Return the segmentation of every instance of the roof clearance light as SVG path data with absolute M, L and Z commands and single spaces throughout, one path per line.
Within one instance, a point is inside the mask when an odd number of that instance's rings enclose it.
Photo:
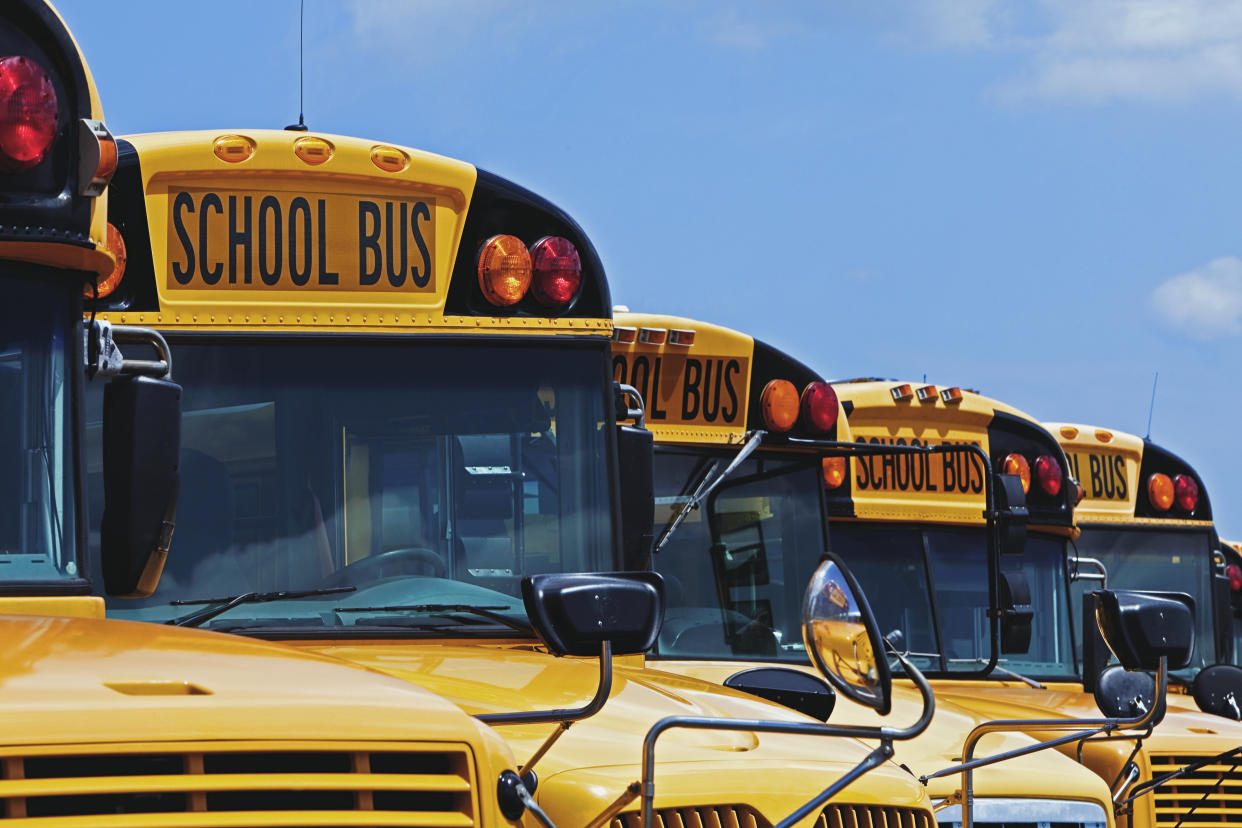
M 773 379 L 766 384 L 761 394 L 761 404 L 762 414 L 765 424 L 771 432 L 785 433 L 794 427 L 799 415 L 800 399 L 797 390 L 791 381 L 780 379 Z
M 629 345 L 636 342 L 638 330 L 636 327 L 614 326 L 613 333 L 613 339 L 616 343 Z
M 1231 591 L 1236 592 L 1242 590 L 1242 567 L 1237 564 L 1229 564 L 1226 568 L 1226 574 L 1229 580 Z
M 937 397 L 937 388 L 933 384 L 920 387 L 917 391 L 917 397 L 920 402 L 934 402 Z
M 953 387 L 942 390 L 940 393 L 941 400 L 947 405 L 958 404 L 963 400 L 963 393 L 959 387 Z
M 43 161 L 53 142 L 57 128 L 59 104 L 50 78 L 38 64 L 24 56 L 0 57 L 0 172 L 18 172 L 33 168 Z
M 908 384 L 903 384 L 890 389 L 893 400 L 899 402 L 910 400 L 913 396 L 913 388 Z
M 1106 430 L 1101 429 L 1094 432 L 1094 436 L 1099 442 L 1108 443 L 1113 439 L 1114 434 Z
M 1178 474 L 1173 478 L 1175 503 L 1180 510 L 1186 513 L 1192 513 L 1197 505 L 1199 494 L 1199 488 L 1193 477 L 1185 474 Z
M 669 333 L 669 344 L 684 347 L 688 347 L 693 346 L 696 334 L 695 330 L 678 329 L 672 329 Z
M 1036 482 L 1043 493 L 1051 497 L 1057 497 L 1061 492 L 1063 480 L 1063 472 L 1061 466 L 1052 455 L 1041 455 L 1035 458 L 1033 469 L 1033 474 Z
M 800 407 L 802 418 L 808 430 L 815 434 L 827 434 L 835 426 L 838 416 L 839 402 L 835 391 L 830 384 L 822 381 L 814 381 L 806 386 L 800 398 Z
M 1155 473 L 1150 476 L 1147 482 L 1147 492 L 1149 501 L 1155 509 L 1162 512 L 1170 509 L 1173 504 L 1175 495 L 1175 488 L 1172 480 L 1166 475 L 1162 473 Z
M 514 235 L 498 235 L 486 240 L 480 252 L 478 262 L 478 276 L 480 288 L 488 302 L 499 307 L 512 306 L 521 300 L 530 286 L 532 275 L 530 254 L 525 244 Z
M 247 160 L 254 155 L 256 148 L 255 142 L 248 137 L 236 134 L 219 136 L 213 143 L 213 152 L 220 160 L 230 163 L 239 163 Z
M 109 221 L 106 226 L 106 242 L 108 250 L 113 254 L 115 263 L 112 271 L 108 276 L 97 283 L 97 287 L 89 284 L 84 287 L 84 295 L 85 299 L 103 298 L 111 294 L 119 284 L 124 275 L 127 258 L 126 246 L 123 238 L 118 229 Z
M 642 327 L 638 332 L 638 339 L 641 343 L 653 345 L 661 345 L 665 344 L 668 334 L 667 329 Z
M 541 305 L 552 308 L 561 308 L 569 304 L 577 295 L 581 282 L 582 271 L 580 257 L 574 245 L 566 238 L 549 236 L 538 240 L 531 248 L 531 258 L 533 271 L 532 294 Z
M 1062 426 L 1060 429 L 1060 435 L 1066 439 L 1073 440 L 1078 436 L 1078 429 L 1071 426 Z
M 1024 493 L 1029 493 L 1031 480 L 1031 472 L 1029 464 L 1027 460 L 1023 455 L 1016 453 L 1010 453 L 1004 458 L 1001 470 L 1003 474 L 1017 475 L 1020 479 L 1022 487 Z
M 320 165 L 331 159 L 334 153 L 334 147 L 332 143 L 323 138 L 312 136 L 308 136 L 298 139 L 294 144 L 294 155 L 305 163 L 312 165 Z
M 822 471 L 824 483 L 827 489 L 839 489 L 845 481 L 847 469 L 847 460 L 844 456 L 822 457 Z M 1242 576 L 1242 569 L 1239 574 Z

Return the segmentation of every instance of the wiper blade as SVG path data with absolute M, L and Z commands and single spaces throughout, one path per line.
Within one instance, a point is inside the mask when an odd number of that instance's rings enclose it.
M 1017 672 L 1001 666 L 998 663 L 992 666 L 992 671 L 1001 673 L 1005 675 L 1023 682 L 1035 689 L 1045 689 L 1043 684 L 1035 680 L 1022 675 Z M 949 663 L 969 663 L 986 664 L 987 660 L 980 658 L 950 658 Z
M 766 434 L 764 430 L 755 430 L 726 468 L 713 478 L 712 476 L 720 462 L 715 462 L 704 472 L 691 496 L 684 501 L 679 512 L 667 526 L 655 543 L 652 552 L 659 553 L 668 540 L 692 510 L 696 508 L 714 490 L 743 462 L 758 448 Z
M 235 607 L 249 603 L 263 603 L 275 601 L 356 591 L 354 586 L 329 588 L 297 591 L 249 592 L 233 596 L 218 598 L 179 600 L 170 602 L 172 606 L 207 604 L 216 605 L 184 617 L 165 622 L 170 625 L 196 627 Z
M 478 616 L 492 621 L 524 634 L 533 634 L 533 627 L 501 614 L 495 611 L 510 609 L 508 605 L 427 604 L 426 604 L 414 605 L 391 605 L 364 607 L 339 607 L 334 610 L 338 613 L 393 612 L 407 611 L 440 614 L 458 613 Z

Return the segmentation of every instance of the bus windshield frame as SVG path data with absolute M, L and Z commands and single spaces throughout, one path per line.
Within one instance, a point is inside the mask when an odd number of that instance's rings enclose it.
M 519 587 L 521 576 L 550 571 L 595 571 L 615 568 L 619 519 L 615 487 L 616 441 L 606 342 L 475 336 L 377 335 L 169 334 L 183 387 L 182 478 L 178 522 L 164 577 L 151 599 L 108 603 L 111 616 L 175 624 L 218 602 L 238 605 L 204 620 L 203 627 L 264 637 L 398 637 L 434 635 L 529 635 Z M 93 420 L 98 420 L 98 402 L 87 401 Z M 100 495 L 92 473 L 91 496 Z
M 82 576 L 80 506 L 81 483 L 77 463 L 82 373 L 81 284 L 55 271 L 6 263 L 0 282 L 5 301 L 0 307 L 0 469 L 4 469 L 0 495 L 5 505 L 0 517 L 0 594 L 83 592 L 87 588 Z

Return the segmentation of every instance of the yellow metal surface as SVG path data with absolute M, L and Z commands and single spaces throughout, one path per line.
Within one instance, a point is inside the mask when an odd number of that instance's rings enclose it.
M 1134 517 L 1139 488 L 1144 483 L 1138 479 L 1143 455 L 1143 439 L 1130 433 L 1078 424 L 1052 422 L 1043 425 L 1059 440 L 1070 464 L 1071 472 L 1083 487 L 1084 499 L 1074 510 L 1077 523 L 1125 523 L 1135 525 L 1195 527 L 1211 527 L 1212 521 L 1170 517 L 1164 518 Z
M 754 345 L 753 338 L 729 329 L 679 317 L 648 314 L 619 313 L 614 316 L 615 325 L 664 330 L 693 330 L 695 334 L 692 346 L 673 344 L 666 338 L 664 344 L 656 345 L 636 341 L 631 344 L 613 343 L 614 380 L 637 387 L 646 404 L 646 423 L 657 440 L 697 443 L 731 443 L 740 441 L 747 428 L 746 420 Z
M 0 615 L 26 615 L 57 616 L 102 619 L 106 613 L 103 598 L 96 596 L 2 596 L 0 600 Z

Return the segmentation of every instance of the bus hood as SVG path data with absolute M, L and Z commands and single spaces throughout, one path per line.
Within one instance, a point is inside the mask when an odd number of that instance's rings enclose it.
M 306 644 L 317 652 L 370 667 L 416 684 L 455 703 L 471 714 L 496 713 L 581 707 L 593 695 L 599 679 L 597 659 L 556 658 L 528 644 L 443 644 L 427 642 L 323 643 Z M 539 763 L 542 776 L 565 770 L 623 765 L 635 779 L 645 734 L 658 719 L 673 715 L 812 721 L 801 714 L 739 692 L 691 678 L 626 665 L 615 661 L 612 694 L 600 713 L 573 725 Z M 662 762 L 795 760 L 820 761 L 820 757 L 831 756 L 835 766 L 849 767 L 867 755 L 868 749 L 854 740 L 782 734 L 696 730 L 671 730 L 658 741 L 657 756 Z M 519 763 L 523 763 L 554 730 L 551 724 L 498 727 L 498 731 L 509 742 Z
M 1037 797 L 1088 800 L 1102 805 L 1108 802 L 1108 788 L 1099 777 L 1083 773 L 1081 765 L 1052 749 L 1011 759 L 975 771 L 973 783 L 976 795 L 1000 797 Z M 932 724 L 915 739 L 894 743 L 894 760 L 920 776 L 960 763 L 965 736 L 977 725 L 992 718 L 970 708 L 945 699 L 937 692 L 936 707 Z M 869 708 L 838 695 L 830 720 L 834 724 L 905 727 L 917 720 L 922 711 L 921 693 L 904 682 L 893 686 L 892 712 L 884 718 Z M 718 683 L 741 670 L 761 665 L 726 661 L 682 661 L 649 660 L 648 665 Z M 983 737 L 975 752 L 975 756 L 988 756 L 1034 744 L 1036 740 L 1022 733 L 993 733 Z M 960 788 L 963 779 L 959 774 L 928 781 L 928 793 L 934 801 L 942 799 Z M 813 674 L 813 667 L 800 665 L 787 665 Z
M 481 725 L 453 705 L 409 684 L 327 658 L 267 643 L 208 632 L 144 623 L 78 618 L 0 615 L 0 639 L 5 645 L 5 657 L 0 664 L 0 732 L 8 745 L 203 740 L 448 740 L 481 744 Z

